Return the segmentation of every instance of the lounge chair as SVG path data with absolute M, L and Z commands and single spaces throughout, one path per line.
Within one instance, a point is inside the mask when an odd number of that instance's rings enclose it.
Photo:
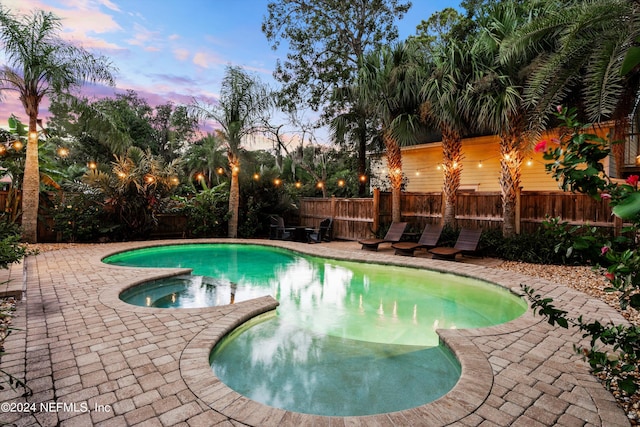
M 292 234 L 296 227 L 285 227 L 284 219 L 282 217 L 275 215 L 269 216 L 270 224 L 270 238 L 280 240 L 292 240 Z
M 443 229 L 443 227 L 439 225 L 427 225 L 423 231 L 418 242 L 401 242 L 393 243 L 391 247 L 395 249 L 395 255 L 410 256 L 414 256 L 414 252 L 416 249 L 423 248 L 427 249 L 436 247 Z
M 377 238 L 360 240 L 359 242 L 362 246 L 362 250 L 378 251 L 378 246 L 382 243 L 391 242 L 389 243 L 399 242 L 406 228 L 407 224 L 406 222 L 400 222 L 396 223 L 392 223 L 384 238 L 382 239 Z
M 320 243 L 324 241 L 328 242 L 331 241 L 331 236 L 332 218 L 326 218 L 320 222 L 319 227 L 308 235 L 308 243 Z
M 455 260 L 457 255 L 471 253 L 475 252 L 477 249 L 482 231 L 481 229 L 471 229 L 463 228 L 461 230 L 454 247 L 437 247 L 429 250 L 435 259 L 440 259 Z

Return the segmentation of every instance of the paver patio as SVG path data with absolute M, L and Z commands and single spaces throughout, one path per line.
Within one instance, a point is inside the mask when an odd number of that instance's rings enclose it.
M 285 425 L 354 426 L 437 426 L 441 425 L 484 426 L 621 426 L 630 424 L 610 393 L 590 374 L 586 363 L 574 353 L 573 345 L 582 341 L 577 331 L 553 327 L 529 311 L 520 318 L 506 324 L 484 329 L 439 331 L 442 339 L 456 354 L 462 365 L 461 379 L 451 392 L 437 401 L 405 411 L 362 417 L 324 417 L 301 414 L 260 405 L 234 392 L 216 378 L 209 367 L 208 355 L 215 342 L 242 322 L 278 305 L 271 296 L 221 307 L 175 310 L 131 306 L 117 299 L 120 291 L 134 284 L 177 273 L 177 269 L 152 269 L 109 266 L 100 262 L 103 257 L 123 250 L 178 241 L 158 241 L 87 245 L 45 252 L 25 260 L 24 265 L 16 265 L 2 274 L 26 289 L 25 298 L 19 303 L 13 326 L 18 329 L 7 338 L 1 368 L 27 381 L 34 394 L 26 399 L 13 390 L 0 391 L 0 424 L 59 426 L 178 426 L 276 426 Z M 572 315 L 621 323 L 625 320 L 611 307 L 565 286 L 480 265 L 487 261 L 457 263 L 420 257 L 410 258 L 394 256 L 388 247 L 376 252 L 361 251 L 356 242 L 337 242 L 309 245 L 295 242 L 223 240 L 211 239 L 185 242 L 245 242 L 275 245 L 315 255 L 361 261 L 388 263 L 441 270 L 478 277 L 519 292 L 522 282 L 555 299 L 556 303 Z M 36 412 L 23 407 L 25 403 L 35 404 Z

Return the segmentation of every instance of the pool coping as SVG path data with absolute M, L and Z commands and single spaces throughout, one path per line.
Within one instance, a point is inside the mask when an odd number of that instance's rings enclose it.
M 101 260 L 105 257 L 126 250 L 170 244 L 224 243 L 258 244 L 283 248 L 313 256 L 423 268 L 480 278 L 520 294 L 520 282 L 545 290 L 545 295 L 580 303 L 577 313 L 593 315 L 604 320 L 623 320 L 614 310 L 565 287 L 539 279 L 466 263 L 394 256 L 388 251 L 366 252 L 329 244 L 309 245 L 284 241 L 228 239 L 196 239 L 90 245 L 84 248 L 49 252 L 27 259 L 24 266 L 26 271 L 27 304 L 36 305 L 34 313 L 27 309 L 26 320 L 39 318 L 48 314 L 37 313 L 41 304 L 52 304 L 46 289 L 51 285 L 63 287 L 57 268 L 78 258 L 86 257 L 81 271 L 74 272 L 80 283 L 96 282 L 98 304 L 107 312 L 110 320 L 153 317 L 172 325 L 192 317 L 202 319 L 213 318 L 216 322 L 199 321 L 192 326 L 193 335 L 184 346 L 173 345 L 181 380 L 200 406 L 208 407 L 212 412 L 198 412 L 186 396 L 183 407 L 173 408 L 153 405 L 153 411 L 163 425 L 171 425 L 178 419 L 197 426 L 196 419 L 209 421 L 205 425 L 213 424 L 212 420 L 262 426 L 314 424 L 323 425 L 478 425 L 484 420 L 500 425 L 523 423 L 527 425 L 571 425 L 577 418 L 594 425 L 628 425 L 628 421 L 612 397 L 588 371 L 588 366 L 573 354 L 555 361 L 552 350 L 562 345 L 563 340 L 580 341 L 574 335 L 549 327 L 543 318 L 533 315 L 530 309 L 521 317 L 505 324 L 479 329 L 439 330 L 440 340 L 455 353 L 462 366 L 461 378 L 452 390 L 440 399 L 413 409 L 363 417 L 328 417 L 291 412 L 256 403 L 234 392 L 213 375 L 209 365 L 209 354 L 216 341 L 250 318 L 276 308 L 278 302 L 269 296 L 225 306 L 182 310 L 167 316 L 167 309 L 134 307 L 119 300 L 117 291 L 149 280 L 186 273 L 189 269 L 146 269 L 105 265 Z M 117 399 L 118 409 L 113 415 L 89 414 L 95 425 L 104 417 L 105 422 L 119 419 L 129 425 L 145 407 L 131 407 L 130 399 Z M 55 339 L 68 340 L 68 334 L 56 339 L 52 329 L 43 342 L 25 344 L 25 363 L 14 368 L 29 370 L 29 351 L 43 354 L 48 347 L 52 358 Z M 539 373 L 534 366 L 524 366 L 534 374 L 540 386 L 524 373 L 510 372 L 510 365 L 523 367 L 523 363 L 538 364 Z M 85 344 L 81 336 L 82 351 L 113 352 L 103 344 Z M 558 401 L 565 402 L 548 412 L 542 405 Z M 545 424 L 545 414 L 554 415 L 555 422 Z M 126 336 L 127 343 L 128 352 L 138 351 Z M 18 339 L 25 334 L 17 331 L 10 339 Z M 82 364 L 89 355 L 75 356 Z M 118 375 L 105 366 L 108 377 Z M 562 392 L 562 383 L 572 385 Z M 54 378 L 53 385 L 60 392 L 60 387 Z M 82 388 L 75 393 L 84 393 L 90 389 Z M 532 354 L 536 356 L 533 360 L 525 360 Z M 84 377 L 80 371 L 83 387 Z

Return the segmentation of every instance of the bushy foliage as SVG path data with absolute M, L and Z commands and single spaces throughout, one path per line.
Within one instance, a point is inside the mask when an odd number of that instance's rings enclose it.
M 67 242 L 85 242 L 94 241 L 105 237 L 117 229 L 118 225 L 110 222 L 104 210 L 104 201 L 100 193 L 88 189 L 84 192 L 68 192 L 56 194 L 53 204 L 48 210 L 53 219 L 53 230 L 59 234 L 57 240 Z
M 20 228 L 15 223 L 8 221 L 6 215 L 2 215 L 0 218 L 0 268 L 5 269 L 9 268 L 10 264 L 19 262 L 21 260 L 28 254 L 28 249 L 20 240 Z
M 190 234 L 195 237 L 221 237 L 226 236 L 227 228 L 227 221 L 229 217 L 228 207 L 229 193 L 226 182 L 217 186 L 210 188 L 204 186 L 203 190 L 190 197 L 181 196 L 173 198 L 181 203 L 181 207 L 180 211 L 187 216 L 187 224 Z
M 567 131 L 556 141 L 541 141 L 535 149 L 544 153 L 544 158 L 549 161 L 545 168 L 560 182 L 562 189 L 586 193 L 595 198 L 608 198 L 615 214 L 633 225 L 627 229 L 635 239 L 640 231 L 640 195 L 637 175 L 630 175 L 623 184 L 616 183 L 607 175 L 600 162 L 609 154 L 611 142 L 584 132 L 585 126 L 578 121 L 575 109 L 558 108 L 557 117 L 564 122 Z M 579 328 L 585 337 L 590 337 L 590 348 L 576 348 L 588 361 L 593 371 L 604 375 L 609 386 L 614 380 L 622 392 L 632 395 L 638 391 L 640 379 L 636 374 L 640 356 L 640 325 L 616 325 L 612 323 L 604 325 L 597 321 L 588 322 L 579 317 L 575 319 L 569 318 L 567 312 L 554 307 L 552 298 L 543 298 L 532 289 L 524 287 L 532 302 L 533 309 L 548 318 L 549 323 L 567 327 L 571 324 Z M 627 307 L 640 308 L 640 256 L 637 251 L 638 242 L 634 240 L 630 248 L 622 250 L 609 243 L 600 247 L 601 261 L 608 264 L 606 278 L 611 285 L 605 290 L 617 293 L 622 310 Z M 588 240 L 586 244 L 597 242 Z M 601 245 L 592 244 L 597 248 Z
M 117 156 L 110 168 L 89 170 L 83 178 L 83 184 L 90 188 L 82 192 L 94 192 L 100 195 L 108 221 L 118 226 L 113 232 L 113 237 L 120 239 L 146 238 L 157 225 L 157 214 L 166 210 L 172 194 L 178 182 L 176 164 L 175 162 L 167 164 L 159 157 L 135 147 L 130 147 L 125 155 Z

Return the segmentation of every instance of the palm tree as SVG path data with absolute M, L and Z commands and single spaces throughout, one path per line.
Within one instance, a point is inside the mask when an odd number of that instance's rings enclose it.
M 358 192 L 359 197 L 364 197 L 366 190 L 366 181 L 365 177 L 367 168 L 366 157 L 367 144 L 374 137 L 373 132 L 376 126 L 372 122 L 371 107 L 363 97 L 363 93 L 359 90 L 357 86 L 349 86 L 335 91 L 335 96 L 346 101 L 350 108 L 346 112 L 339 114 L 331 120 L 330 127 L 333 139 L 342 145 L 357 146 L 358 160 L 358 177 L 359 181 Z
M 466 94 L 463 98 L 464 110 L 469 122 L 476 122 L 477 130 L 494 133 L 499 136 L 500 174 L 499 182 L 501 189 L 503 212 L 503 235 L 507 237 L 516 234 L 516 208 L 518 193 L 520 188 L 523 151 L 529 149 L 530 142 L 528 120 L 531 113 L 523 101 L 522 94 L 527 75 L 525 71 L 531 59 L 523 55 L 500 61 L 498 55 L 501 43 L 515 32 L 518 27 L 526 23 L 536 13 L 523 5 L 518 5 L 513 2 L 496 3 L 487 10 L 487 15 L 480 21 L 480 30 L 471 52 L 475 59 L 472 81 Z
M 422 106 L 422 110 L 425 120 L 435 124 L 439 129 L 442 135 L 443 163 L 443 189 L 445 204 L 443 219 L 443 225 L 455 227 L 455 223 L 457 192 L 460 185 L 463 164 L 462 141 L 463 134 L 467 132 L 467 126 L 461 111 L 461 95 L 464 91 L 470 77 L 469 66 L 471 59 L 468 54 L 469 50 L 466 44 L 458 43 L 453 40 L 447 43 L 441 43 L 435 46 L 431 56 L 432 73 L 422 88 L 422 93 L 425 100 Z
M 22 214 L 23 240 L 34 243 L 37 241 L 37 219 L 39 203 L 39 171 L 37 123 L 40 103 L 43 98 L 56 94 L 63 94 L 87 81 L 97 82 L 102 81 L 114 85 L 113 69 L 109 61 L 104 57 L 96 56 L 81 48 L 62 41 L 59 37 L 61 26 L 60 20 L 50 12 L 36 11 L 29 15 L 15 16 L 9 11 L 0 6 L 0 37 L 7 62 L 0 71 L 0 91 L 10 90 L 16 91 L 29 119 L 29 137 L 27 145 L 22 198 Z
M 382 137 L 386 151 L 387 163 L 392 190 L 392 222 L 401 221 L 400 199 L 403 176 L 402 171 L 402 159 L 400 146 L 416 142 L 416 133 L 419 128 L 419 95 L 420 87 L 423 82 L 423 68 L 419 51 L 412 43 L 399 43 L 392 46 L 384 46 L 379 50 L 368 53 L 363 57 L 358 76 L 357 84 L 367 103 L 380 121 L 382 128 Z
M 224 139 L 226 144 L 229 169 L 231 173 L 231 182 L 229 198 L 229 206 L 228 237 L 237 238 L 239 202 L 239 191 L 240 153 L 242 142 L 250 136 L 263 130 L 264 117 L 269 110 L 272 102 L 268 88 L 256 78 L 246 73 L 242 68 L 234 66 L 228 66 L 223 79 L 219 103 L 215 108 L 196 106 L 201 116 L 213 119 L 221 127 L 220 134 Z
M 543 16 L 523 26 L 506 39 L 501 50 L 502 60 L 508 60 L 515 55 L 522 55 L 533 47 L 546 46 L 532 64 L 531 73 L 524 90 L 525 103 L 533 109 L 533 115 L 540 128 L 545 127 L 549 117 L 558 104 L 567 103 L 580 105 L 587 121 L 596 122 L 611 119 L 615 120 L 615 139 L 623 139 L 628 123 L 628 119 L 635 105 L 640 82 L 640 71 L 636 68 L 623 75 L 621 71 L 626 52 L 635 45 L 640 35 L 640 2 L 625 0 L 591 0 L 578 2 L 554 8 Z M 615 144 L 613 150 L 624 150 L 624 144 Z M 621 153 L 617 153 L 616 160 L 621 167 Z
M 183 158 L 184 165 L 188 174 L 192 178 L 201 173 L 208 188 L 212 186 L 213 177 L 216 176 L 217 184 L 221 184 L 219 180 L 220 175 L 215 172 L 224 165 L 224 155 L 222 138 L 218 137 L 215 133 L 209 133 L 203 138 L 190 145 Z

